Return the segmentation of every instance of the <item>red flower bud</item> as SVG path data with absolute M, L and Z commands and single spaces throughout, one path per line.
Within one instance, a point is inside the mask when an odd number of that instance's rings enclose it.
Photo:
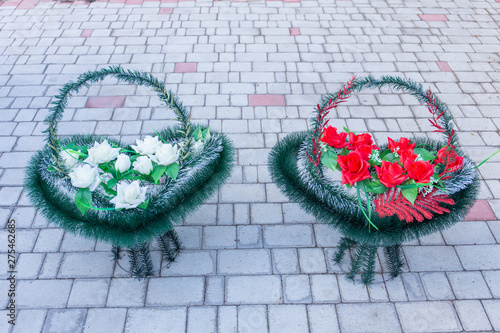
M 355 133 L 349 132 L 349 146 L 346 148 L 350 150 L 355 150 L 356 148 L 360 146 L 365 145 L 372 147 L 372 149 L 379 149 L 377 146 L 373 145 L 373 141 L 371 135 L 367 133 L 357 135 L 353 134 Z
M 415 161 L 415 159 L 419 156 L 413 152 L 414 151 L 410 149 L 406 149 L 404 150 L 400 150 L 398 153 L 400 156 L 399 162 L 404 165 L 408 159 L 410 161 Z
M 410 144 L 410 140 L 406 138 L 402 137 L 404 138 L 400 138 L 399 142 L 395 142 L 392 138 L 388 138 L 389 145 L 388 143 L 388 148 L 389 148 L 391 152 L 396 153 L 400 155 L 400 151 L 408 149 L 413 150 L 415 146 L 415 144 Z

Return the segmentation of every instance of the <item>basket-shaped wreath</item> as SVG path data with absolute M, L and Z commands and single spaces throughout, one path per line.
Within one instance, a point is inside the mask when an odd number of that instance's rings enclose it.
M 270 168 L 273 179 L 286 195 L 319 220 L 339 230 L 343 235 L 333 259 L 339 264 L 347 251 L 353 249 L 350 271 L 346 277 L 353 279 L 359 272 L 363 283 L 368 284 L 373 281 L 377 247 L 383 246 L 391 276 L 395 277 L 400 274 L 403 265 L 401 247 L 402 243 L 448 227 L 463 219 L 474 203 L 478 191 L 477 172 L 474 165 L 461 150 L 452 123 L 452 116 L 446 105 L 429 91 L 425 92 L 421 85 L 410 80 L 386 76 L 376 80 L 371 76 L 360 79 L 353 79 L 343 86 L 338 93 L 326 95 L 318 106 L 311 121 L 312 131 L 291 134 L 276 145 L 270 155 Z M 431 122 L 436 131 L 442 133 L 445 139 L 441 141 L 419 138 L 396 141 L 389 139 L 389 145 L 378 147 L 372 144 L 371 137 L 367 134 L 357 135 L 346 129 L 346 133 L 337 133 L 337 128 L 327 128 L 329 110 L 334 109 L 352 93 L 368 88 L 377 88 L 388 87 L 411 94 L 428 107 L 432 115 Z M 342 184 L 325 175 L 327 168 L 342 171 Z M 411 147 L 411 154 L 401 153 L 398 149 Z M 347 187 L 358 185 L 356 193 Z M 410 173 L 416 170 L 421 174 L 414 176 Z M 411 156 L 410 163 L 402 160 Z
M 133 274 L 140 277 L 152 274 L 152 268 L 148 245 L 155 237 L 167 260 L 174 260 L 180 248 L 180 241 L 173 228 L 223 184 L 229 175 L 233 160 L 233 149 L 229 140 L 221 134 L 210 132 L 206 126 L 191 127 L 190 115 L 182 104 L 163 84 L 151 75 L 118 67 L 112 67 L 82 74 L 76 81 L 67 83 L 56 97 L 49 114 L 45 120 L 48 126 L 46 145 L 32 157 L 27 167 L 25 183 L 31 201 L 49 221 L 69 231 L 89 238 L 112 243 L 115 259 L 120 259 L 120 247 L 128 247 Z M 127 145 L 115 140 L 95 135 L 77 135 L 60 140 L 57 135 L 58 125 L 70 97 L 81 89 L 99 81 L 109 76 L 123 82 L 147 86 L 157 93 L 158 97 L 175 115 L 178 125 L 156 130 L 154 134 L 136 141 L 136 145 Z

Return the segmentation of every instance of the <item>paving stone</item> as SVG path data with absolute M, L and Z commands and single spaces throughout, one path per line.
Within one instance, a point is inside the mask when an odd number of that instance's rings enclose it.
M 64 234 L 64 230 L 60 229 L 44 229 L 39 231 L 40 232 L 36 241 L 35 247 L 33 248 L 33 252 L 56 252 L 58 251 Z
M 403 273 L 401 276 L 409 299 L 410 301 L 421 300 L 426 300 L 426 297 L 423 286 L 418 273 Z
M 243 306 L 238 306 L 238 333 L 250 333 L 257 332 L 261 333 L 268 332 L 268 326 L 267 311 L 266 306 L 260 305 L 250 306 L 247 305 Z
M 165 332 L 165 328 L 168 328 L 169 332 L 176 333 L 186 333 L 186 308 L 170 308 L 168 309 L 130 309 L 128 312 L 124 332 L 129 333 L 136 333 L 143 332 L 158 333 Z
M 343 302 L 369 302 L 369 297 L 368 292 L 366 286 L 360 283 L 354 283 L 348 280 L 345 275 L 338 275 L 338 282 L 340 290 L 341 297 Z
M 335 275 L 312 275 L 310 276 L 312 294 L 314 303 L 336 303 L 340 302 L 340 296 L 338 283 Z
M 448 332 L 461 331 L 462 329 L 459 321 L 452 304 L 449 302 L 441 301 L 443 302 L 422 302 L 396 303 L 396 307 L 398 312 L 402 327 L 404 331 L 415 332 Z
M 216 307 L 189 307 L 188 310 L 187 333 L 213 333 L 217 332 L 217 311 Z
M 70 296 L 68 302 L 68 307 L 104 307 L 107 298 L 109 286 L 109 280 L 105 279 L 93 280 L 95 279 L 76 280 L 74 281 Z
M 219 274 L 226 275 L 243 274 L 247 275 L 254 274 L 266 274 L 271 272 L 271 258 L 269 250 L 261 249 L 256 249 L 246 250 L 241 249 L 237 250 L 223 250 L 219 251 L 218 260 L 218 267 L 217 271 Z
M 284 291 L 285 301 L 287 303 L 309 303 L 312 301 L 310 287 L 309 277 L 306 275 L 291 275 L 289 276 L 283 276 Z
M 114 308 L 110 309 L 102 308 L 98 308 L 94 309 L 88 309 L 86 321 L 84 327 L 84 333 L 98 333 L 104 331 L 110 333 L 120 333 L 124 331 L 125 321 L 127 313 L 127 309 L 121 308 Z
M 299 249 L 300 267 L 302 273 L 327 273 L 327 268 L 323 251 L 320 249 L 314 248 L 312 249 Z
M 500 269 L 500 245 L 496 245 L 456 246 L 456 250 L 465 269 L 468 270 L 481 270 Z
M 340 327 L 342 331 L 351 332 L 361 332 L 365 331 L 376 332 L 401 332 L 401 330 L 396 310 L 393 304 L 374 303 L 370 304 L 341 304 L 337 305 L 338 315 Z M 383 321 L 379 319 L 383 317 Z
M 62 278 L 93 277 L 108 277 L 112 275 L 114 268 L 114 264 L 110 259 L 108 252 L 85 252 L 81 253 L 66 253 L 61 264 L 58 276 Z
M 299 205 L 294 203 L 283 203 L 283 217 L 285 223 L 312 223 L 316 221 L 315 217 L 309 214 L 302 209 L 301 209 Z
M 232 226 L 206 226 L 203 230 L 203 248 L 215 248 L 219 249 L 232 248 L 236 248 L 236 228 Z
M 313 240 L 313 236 L 312 229 L 310 225 L 275 225 L 271 226 L 263 226 L 264 244 L 265 246 L 274 247 L 287 247 L 291 246 L 298 247 L 305 247 L 314 245 Z
M 291 274 L 299 272 L 299 265 L 298 254 L 296 249 L 272 249 L 273 263 L 273 272 L 276 274 Z
M 16 265 L 16 269 L 18 273 L 17 278 L 20 279 L 36 279 L 38 275 L 44 259 L 44 254 L 22 253 L 18 257 Z
M 466 300 L 462 301 L 455 301 L 454 304 L 457 312 L 460 318 L 464 330 L 469 331 L 488 331 L 492 329 L 491 325 L 480 301 L 478 300 Z
M 309 325 L 311 333 L 333 333 L 340 332 L 338 322 L 335 306 L 333 305 L 307 305 L 308 311 Z
M 478 299 L 491 298 L 491 294 L 485 281 L 481 273 L 479 272 L 451 272 L 447 274 L 455 294 L 458 299 Z
M 269 308 L 269 332 L 276 333 L 283 332 L 295 332 L 299 333 L 304 332 L 309 332 L 307 316 L 306 309 L 306 305 L 270 305 Z
M 168 278 L 153 278 L 149 280 L 149 284 L 147 289 L 146 306 L 163 306 L 203 304 L 205 279 L 202 277 L 170 277 Z
M 280 204 L 253 204 L 249 207 L 251 207 L 251 220 L 253 224 L 272 224 L 283 223 L 283 215 L 282 208 Z
M 253 247 L 262 247 L 262 231 L 261 226 L 252 225 L 250 226 L 237 226 L 237 244 L 238 248 Z
M 168 267 L 163 267 L 161 271 L 162 276 L 180 276 L 203 275 L 210 275 L 215 274 L 215 260 L 216 254 L 211 251 L 182 251 L 179 258 Z
M 20 310 L 18 313 L 15 326 L 12 329 L 12 333 L 23 333 L 42 332 L 44 324 L 46 318 L 47 310 Z
M 480 244 L 494 244 L 495 240 L 488 226 L 485 222 L 475 222 L 470 221 L 466 222 L 462 222 L 456 224 L 452 227 L 443 231 L 443 236 L 447 244 L 453 245 Z
M 86 310 L 84 309 L 63 310 L 57 309 L 59 310 L 49 310 L 48 312 L 43 331 L 43 333 L 72 333 L 83 332 L 83 328 L 85 320 Z
M 428 299 L 433 300 L 442 300 L 455 299 L 454 295 L 449 282 L 444 272 L 436 272 L 434 273 L 421 273 L 420 276 L 423 285 Z
M 406 246 L 404 250 L 409 267 L 411 271 L 439 271 L 462 270 L 462 266 L 453 248 L 442 246 L 420 246 L 416 247 L 412 246 Z
M 20 280 L 17 285 L 17 297 L 16 302 L 19 308 L 19 309 L 34 308 L 64 308 L 67 303 L 73 281 L 64 279 L 60 279 L 56 280 Z
M 217 319 L 218 323 L 218 328 L 219 332 L 237 333 L 238 329 L 238 308 L 235 306 L 222 306 L 218 308 L 218 315 Z
M 281 287 L 281 279 L 277 276 L 232 276 L 226 278 L 226 303 L 233 304 L 273 304 L 282 302 Z
M 394 302 L 397 301 L 407 301 L 408 299 L 403 283 L 401 276 L 396 277 L 386 282 L 386 286 L 389 296 L 390 300 Z

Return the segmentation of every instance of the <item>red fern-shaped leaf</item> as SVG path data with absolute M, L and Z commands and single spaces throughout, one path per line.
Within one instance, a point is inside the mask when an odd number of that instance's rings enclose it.
M 396 215 L 399 219 L 408 223 L 415 221 L 421 222 L 425 219 L 431 219 L 434 217 L 433 213 L 438 214 L 449 213 L 450 210 L 439 205 L 443 203 L 452 206 L 455 202 L 450 198 L 443 194 L 437 194 L 435 189 L 430 193 L 424 196 L 421 192 L 417 197 L 413 205 L 407 199 L 403 197 L 400 190 L 394 188 L 385 193 L 381 194 L 374 200 L 375 208 L 380 217 Z

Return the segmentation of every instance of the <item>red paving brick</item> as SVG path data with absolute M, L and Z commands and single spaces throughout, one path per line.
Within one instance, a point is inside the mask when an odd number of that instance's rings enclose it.
M 176 63 L 174 68 L 174 72 L 177 73 L 189 73 L 196 72 L 197 70 L 197 63 Z
M 297 36 L 301 35 L 300 30 L 299 28 L 290 28 L 290 35 L 293 36 Z
M 89 108 L 107 108 L 122 107 L 124 103 L 125 99 L 125 96 L 101 96 L 97 97 L 91 97 L 87 100 L 86 107 Z
M 447 15 L 439 14 L 419 14 L 420 19 L 424 21 L 448 21 L 448 18 L 445 16 Z
M 82 37 L 86 38 L 91 36 L 93 32 L 93 29 L 84 29 L 81 34 L 81 38 Z
M 159 14 L 172 14 L 173 12 L 173 8 L 168 7 L 166 8 L 160 8 L 159 10 Z
M 468 221 L 484 221 L 495 220 L 497 219 L 487 200 L 482 199 L 484 200 L 477 200 L 476 202 L 469 213 L 466 217 L 467 222 Z
M 453 72 L 452 68 L 451 68 L 447 62 L 437 62 L 437 64 L 441 70 L 441 71 L 446 72 Z
M 285 99 L 284 95 L 267 95 L 263 94 L 261 95 L 249 95 L 249 106 L 285 106 Z

